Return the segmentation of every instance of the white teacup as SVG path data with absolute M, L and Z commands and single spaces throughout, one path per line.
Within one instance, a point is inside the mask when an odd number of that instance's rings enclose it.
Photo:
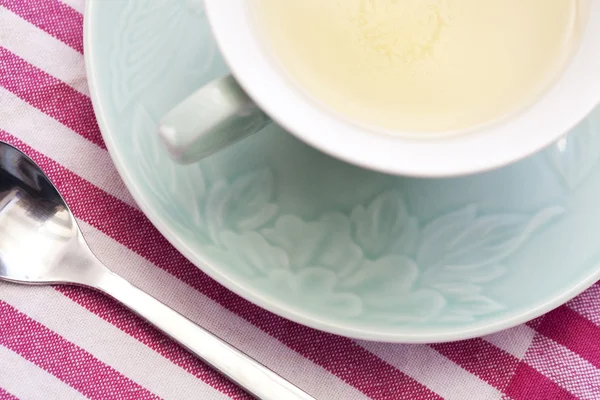
M 280 68 L 267 53 L 257 31 L 249 0 L 205 0 L 206 12 L 216 40 L 233 74 L 215 81 L 197 91 L 167 114 L 161 122 L 159 129 L 160 137 L 174 159 L 183 163 L 194 162 L 261 129 L 271 118 L 300 139 L 326 153 L 343 160 L 367 168 L 393 174 L 428 177 L 454 176 L 484 171 L 502 166 L 526 157 L 559 139 L 584 118 L 600 101 L 600 0 L 587 0 L 587 21 L 583 29 L 580 45 L 566 69 L 549 90 L 535 104 L 510 118 L 465 134 L 417 139 L 400 133 L 396 136 L 382 135 L 344 120 L 312 101 L 289 82 Z

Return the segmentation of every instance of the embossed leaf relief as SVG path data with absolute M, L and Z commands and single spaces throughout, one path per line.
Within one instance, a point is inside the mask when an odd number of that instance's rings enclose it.
M 138 163 L 142 180 L 163 212 L 171 215 L 171 221 L 179 226 L 179 228 L 194 236 L 200 235 L 204 232 L 193 227 L 197 226 L 205 226 L 204 213 L 201 207 L 207 194 L 207 184 L 198 164 L 186 166 L 175 164 L 161 146 L 156 131 L 157 121 L 139 104 L 135 110 L 132 126 L 132 147 Z
M 460 210 L 446 214 L 432 221 L 423 228 L 416 261 L 422 267 L 421 286 L 435 290 L 442 295 L 446 303 L 442 317 L 443 320 L 470 320 L 477 316 L 500 310 L 504 307 L 494 300 L 485 296 L 482 292 L 482 284 L 490 283 L 505 274 L 506 268 L 501 262 L 518 250 L 541 226 L 563 213 L 563 207 L 549 207 L 533 215 L 517 214 L 479 215 L 476 206 L 468 206 Z
M 174 57 L 193 57 L 196 52 L 192 52 L 180 45 L 172 45 L 173 38 L 185 37 L 187 31 L 196 27 L 190 25 L 187 19 L 191 15 L 197 15 L 197 18 L 204 18 L 202 0 L 128 0 L 117 27 L 109 60 L 112 76 L 113 101 L 119 111 L 131 105 L 133 100 L 140 96 L 147 87 L 154 84 L 168 71 L 169 65 Z M 203 58 L 210 64 L 216 51 L 213 40 L 208 39 L 204 41 L 208 47 L 205 51 L 211 54 L 203 54 Z M 172 34 L 164 36 L 165 29 Z M 156 29 L 157 25 L 164 29 Z M 192 59 L 188 64 L 193 64 Z M 152 68 L 147 67 L 152 64 Z
M 356 206 L 348 215 L 339 212 L 327 213 L 310 222 L 293 215 L 275 215 L 271 205 L 258 214 L 276 218 L 270 223 L 267 218 L 258 218 L 256 225 L 265 225 L 262 229 L 243 229 L 232 224 L 217 223 L 218 228 L 212 233 L 217 244 L 208 250 L 214 256 L 226 260 L 242 274 L 269 292 L 284 296 L 292 305 L 300 302 L 308 307 L 346 317 L 363 316 L 393 323 L 402 321 L 417 322 L 432 319 L 447 322 L 472 320 L 479 316 L 503 310 L 504 306 L 485 294 L 484 287 L 507 273 L 503 261 L 518 250 L 540 227 L 563 213 L 562 207 L 549 207 L 534 215 L 518 214 L 481 215 L 474 205 L 440 216 L 421 228 L 416 218 L 410 215 L 400 193 L 392 190 L 381 194 L 368 204 Z M 239 204 L 252 203 L 257 194 L 250 192 L 246 203 L 243 194 L 235 198 Z M 261 183 L 270 197 L 273 184 Z
M 546 152 L 550 162 L 559 175 L 566 186 L 571 189 L 578 187 L 590 174 L 600 159 L 600 111 L 597 111 L 586 119 L 571 133 L 551 146 Z
M 211 188 L 206 202 L 205 213 L 207 220 L 207 226 L 214 243 L 222 243 L 221 233 L 230 229 L 237 232 L 254 231 L 265 225 L 278 213 L 278 206 L 271 202 L 274 194 L 274 180 L 271 172 L 267 170 L 255 170 L 233 179 L 230 183 L 224 180 L 217 181 Z
M 563 207 L 548 207 L 535 214 L 482 214 L 474 204 L 445 214 L 421 224 L 409 211 L 400 193 L 395 190 L 385 191 L 366 204 L 357 205 L 348 213 L 328 212 L 311 221 L 281 212 L 275 200 L 276 178 L 271 170 L 262 167 L 234 177 L 206 180 L 200 164 L 183 166 L 172 163 L 154 135 L 156 122 L 138 105 L 133 126 L 133 145 L 139 161 L 142 177 L 154 197 L 171 221 L 203 243 L 203 252 L 269 292 L 280 296 L 292 304 L 303 304 L 313 309 L 343 317 L 375 318 L 384 323 L 417 322 L 433 319 L 440 322 L 467 321 L 502 310 L 504 306 L 486 294 L 484 288 L 506 274 L 505 260 L 516 252 L 543 226 L 563 213 Z
M 157 123 L 138 105 L 133 126 L 133 145 L 139 160 L 143 180 L 172 222 L 207 244 L 204 248 L 206 254 L 229 266 L 267 291 L 284 296 L 292 305 L 298 303 L 343 317 L 375 318 L 390 322 L 416 322 L 434 319 L 441 322 L 468 321 L 503 309 L 503 305 L 485 294 L 484 287 L 507 273 L 503 262 L 520 248 L 541 227 L 564 212 L 561 207 L 548 207 L 535 214 L 483 214 L 473 205 L 445 214 L 425 224 L 420 224 L 409 212 L 400 193 L 394 190 L 385 191 L 366 204 L 358 205 L 349 213 L 328 212 L 309 222 L 295 215 L 281 214 L 275 199 L 275 177 L 269 169 L 255 169 L 229 179 L 206 180 L 199 165 L 181 166 L 170 161 L 153 134 Z
M 389 191 L 378 197 L 368 206 L 357 206 L 353 211 L 350 217 L 353 227 L 353 236 L 355 240 L 369 257 L 377 257 L 385 253 L 391 248 L 404 253 L 412 253 L 418 244 L 418 226 L 417 221 L 414 217 L 410 217 L 400 194 L 395 191 Z
M 203 242 L 207 242 L 224 245 L 222 232 L 242 232 L 258 230 L 270 221 L 278 212 L 278 206 L 273 203 L 274 191 L 274 177 L 270 170 L 260 169 L 247 172 L 230 180 L 219 179 L 209 183 L 202 172 L 201 164 L 180 165 L 172 161 L 162 147 L 156 134 L 157 120 L 148 113 L 143 106 L 138 105 L 135 110 L 132 128 L 132 144 L 142 179 L 163 212 L 170 217 L 172 223 L 176 223 L 179 227 Z

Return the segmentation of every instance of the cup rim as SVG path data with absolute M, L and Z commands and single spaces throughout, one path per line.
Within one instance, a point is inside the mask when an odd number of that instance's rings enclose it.
M 457 176 L 483 172 L 505 166 L 531 155 L 560 139 L 586 117 L 600 102 L 600 38 L 600 24 L 587 23 L 579 48 L 566 69 L 553 85 L 533 106 L 511 118 L 475 132 L 445 137 L 420 139 L 391 136 L 370 132 L 366 128 L 347 122 L 317 105 L 293 87 L 272 60 L 264 54 L 264 48 L 254 27 L 247 0 L 205 0 L 207 18 L 220 50 L 232 73 L 238 82 L 263 111 L 289 132 L 306 143 L 327 154 L 352 164 L 385 173 L 427 178 Z M 592 18 L 600 19 L 600 0 L 590 5 L 588 12 Z

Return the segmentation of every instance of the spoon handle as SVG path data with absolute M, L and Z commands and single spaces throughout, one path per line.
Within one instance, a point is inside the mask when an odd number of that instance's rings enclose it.
M 267 368 L 261 364 L 159 301 L 112 272 L 108 272 L 98 277 L 93 286 L 111 296 L 148 321 L 167 335 L 209 364 L 257 398 L 267 400 L 315 400 L 303 391 Z

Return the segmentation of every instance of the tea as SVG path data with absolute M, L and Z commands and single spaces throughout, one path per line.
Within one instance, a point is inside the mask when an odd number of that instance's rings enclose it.
M 499 120 L 531 104 L 543 94 L 565 67 L 577 42 L 576 30 L 580 5 L 578 0 L 305 0 L 298 1 L 255 0 L 252 8 L 266 45 L 283 69 L 302 91 L 334 112 L 356 123 L 377 127 L 387 132 L 414 134 L 459 132 Z

